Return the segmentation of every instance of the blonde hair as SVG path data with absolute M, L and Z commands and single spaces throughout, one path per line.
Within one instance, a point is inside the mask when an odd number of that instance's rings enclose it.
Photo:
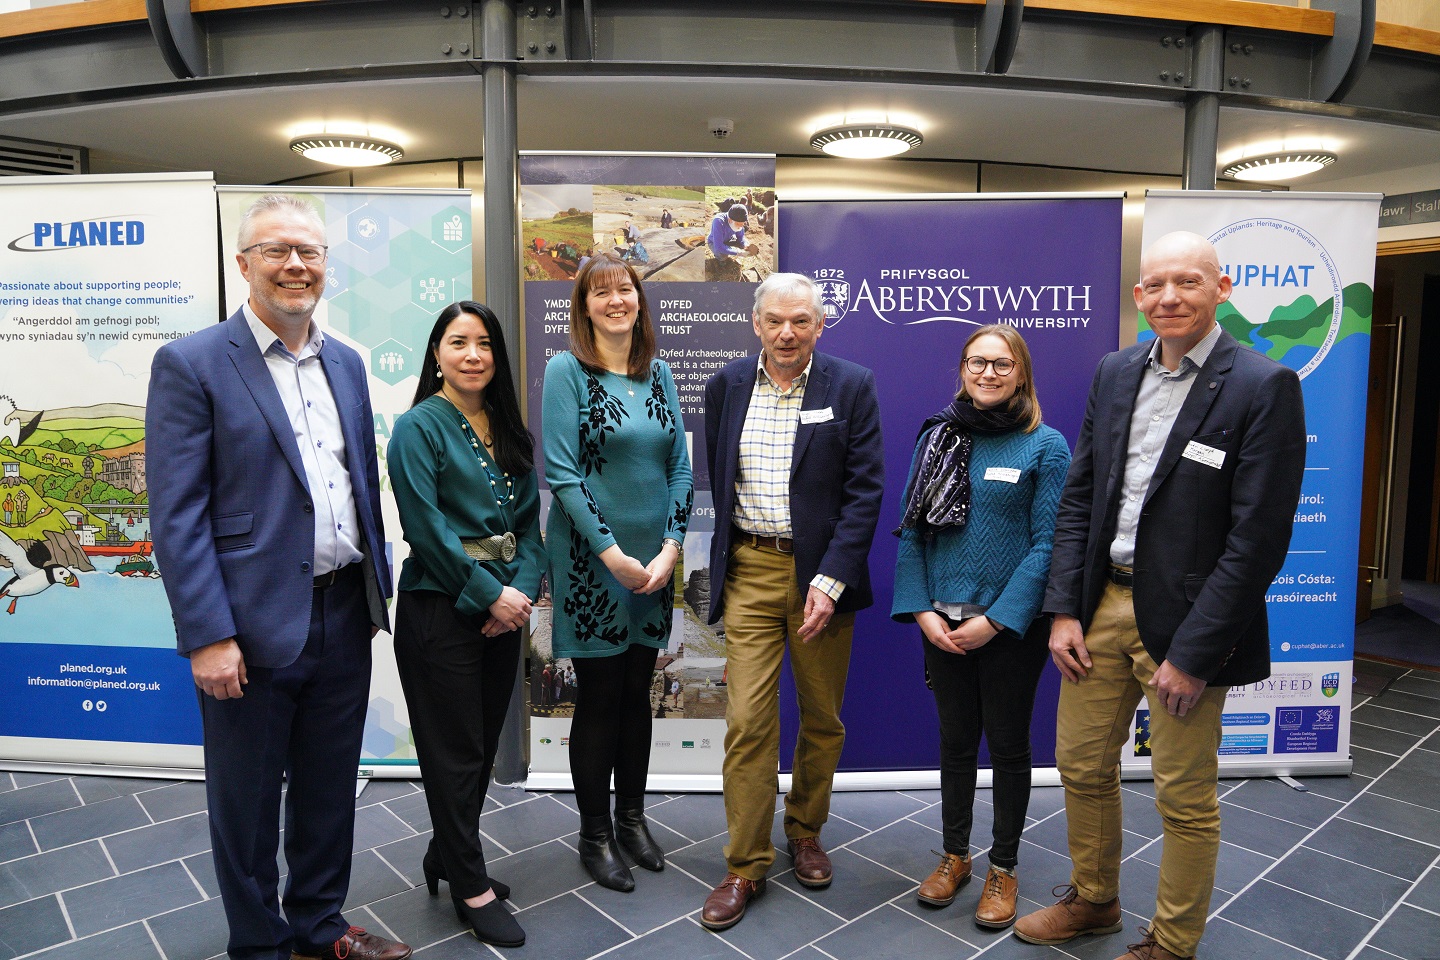
M 968 356 L 969 346 L 979 338 L 985 336 L 995 336 L 1004 340 L 1016 362 L 1022 380 L 1007 404 L 1008 408 L 1019 416 L 1024 433 L 1032 432 L 1042 424 L 1042 413 L 1034 383 L 1032 358 L 1025 340 L 1015 328 L 1005 324 L 991 324 L 980 327 L 971 334 L 964 344 L 960 366 L 959 385 L 955 399 L 970 399 L 965 389 L 963 377 L 964 357 Z

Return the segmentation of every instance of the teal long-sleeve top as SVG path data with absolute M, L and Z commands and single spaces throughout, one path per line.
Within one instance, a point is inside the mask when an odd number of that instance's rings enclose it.
M 545 557 L 538 520 L 540 502 L 535 470 L 508 478 L 482 447 L 475 450 L 462 426 L 460 412 L 440 394 L 434 394 L 397 418 L 386 452 L 403 533 L 411 553 L 402 566 L 398 589 L 436 591 L 455 598 L 457 611 L 483 617 L 507 584 L 533 600 L 537 595 Z M 513 531 L 518 546 L 513 561 L 477 561 L 465 553 L 461 540 L 499 535 Z M 502 503 L 511 489 L 514 497 Z
M 903 530 L 898 550 L 891 618 L 904 622 L 913 621 L 915 613 L 932 610 L 934 602 L 980 605 L 995 624 L 1023 635 L 1040 611 L 1048 578 L 1058 504 L 1070 463 L 1070 453 L 1061 433 L 1043 424 L 1034 431 L 991 435 L 976 433 L 970 461 L 971 507 L 966 525 L 941 529 L 927 542 L 912 529 Z M 913 480 L 915 462 L 929 436 L 929 431 L 919 439 L 907 486 Z

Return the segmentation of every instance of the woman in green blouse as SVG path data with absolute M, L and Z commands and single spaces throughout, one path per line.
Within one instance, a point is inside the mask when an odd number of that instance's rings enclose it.
M 508 898 L 509 888 L 488 876 L 477 827 L 520 658 L 520 627 L 527 622 L 545 563 L 538 525 L 539 497 L 533 461 L 533 438 L 523 424 L 499 321 L 486 305 L 463 300 L 442 310 L 433 328 L 412 408 L 397 419 L 386 455 L 409 555 L 401 570 L 394 635 L 395 649 L 434 832 L 422 865 L 431 895 L 436 895 L 440 878 L 448 881 L 456 912 L 481 941 L 505 947 L 524 944 L 525 933 L 499 901 Z
M 581 822 L 579 847 L 582 863 L 598 884 L 624 892 L 635 883 L 617 848 L 617 839 L 643 868 L 663 869 L 663 852 L 648 831 L 643 811 L 651 739 L 652 685 L 658 651 L 667 647 L 675 612 L 673 575 L 691 509 L 692 479 L 684 426 L 670 369 L 658 358 L 647 304 L 638 278 L 630 265 L 609 253 L 592 258 L 578 273 L 570 311 L 570 350 L 549 360 L 544 378 L 543 427 L 546 478 L 554 497 L 547 523 L 546 545 L 553 602 L 552 650 L 557 658 L 570 657 L 577 677 L 577 700 L 570 733 L 569 760 Z M 613 826 L 609 803 L 612 772 L 616 795 Z

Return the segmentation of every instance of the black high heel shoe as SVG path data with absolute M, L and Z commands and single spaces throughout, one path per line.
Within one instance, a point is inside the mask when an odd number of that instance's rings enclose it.
M 471 907 L 462 899 L 452 896 L 457 918 L 470 926 L 477 940 L 499 947 L 518 947 L 525 944 L 525 933 L 513 916 L 504 908 L 499 900 L 493 900 L 479 907 Z
M 432 847 L 427 849 L 422 862 L 422 867 L 428 891 L 430 896 L 438 896 L 438 881 L 443 880 L 448 881 L 442 862 Z M 510 896 L 510 888 L 504 883 L 493 878 L 489 878 L 490 888 L 495 894 L 497 900 L 508 900 Z

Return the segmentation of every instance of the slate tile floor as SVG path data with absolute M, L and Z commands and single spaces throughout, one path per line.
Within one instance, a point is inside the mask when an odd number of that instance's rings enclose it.
M 508 881 L 529 943 L 519 950 L 493 951 L 460 928 L 445 897 L 428 897 L 419 868 L 430 826 L 418 783 L 376 780 L 359 797 L 349 919 L 410 942 L 419 958 L 509 957 L 719 960 L 865 960 L 869 958 L 1114 958 L 1135 940 L 1153 905 L 1160 849 L 1159 824 L 1149 783 L 1126 783 L 1125 932 L 1054 948 L 1034 947 L 975 926 L 970 918 L 981 884 L 973 881 L 949 909 L 917 905 L 913 893 L 940 848 L 938 793 L 923 791 L 837 793 L 826 835 L 838 876 L 830 890 L 810 891 L 795 883 L 782 845 L 767 893 L 739 926 L 716 936 L 697 925 L 705 892 L 722 877 L 723 805 L 718 795 L 651 796 L 648 811 L 670 864 L 660 875 L 637 871 L 638 890 L 628 896 L 596 887 L 580 869 L 575 851 L 577 820 L 570 797 L 495 786 L 481 818 L 496 875 Z M 1356 771 L 1350 778 L 1311 778 L 1301 793 L 1276 780 L 1223 780 L 1224 837 L 1211 918 L 1200 955 L 1208 960 L 1323 958 L 1327 960 L 1440 959 L 1440 673 L 1380 665 L 1366 668 L 1376 696 L 1357 697 L 1353 728 Z M 210 862 L 203 789 L 196 783 L 0 772 L 0 960 L 22 957 L 202 960 L 223 953 L 226 933 Z M 1021 865 L 1022 908 L 1032 909 L 1068 878 L 1063 805 L 1058 787 L 1035 791 Z M 982 790 L 975 837 L 989 833 L 988 794 Z

